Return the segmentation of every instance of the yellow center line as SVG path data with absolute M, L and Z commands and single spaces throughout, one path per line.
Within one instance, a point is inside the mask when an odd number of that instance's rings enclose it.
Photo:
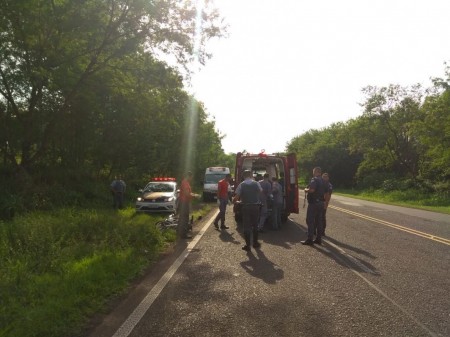
M 445 244 L 450 246 L 450 239 L 448 239 L 433 235 L 423 232 L 406 227 L 375 218 L 362 214 L 358 213 L 342 208 L 335 206 L 330 205 L 329 208 L 335 209 L 335 210 L 350 214 L 364 219 L 384 225 L 393 228 L 419 236 L 425 238 Z

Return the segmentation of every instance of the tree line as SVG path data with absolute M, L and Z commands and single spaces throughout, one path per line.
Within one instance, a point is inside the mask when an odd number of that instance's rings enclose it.
M 448 197 L 450 189 L 450 68 L 446 65 L 444 78 L 433 78 L 431 88 L 425 88 L 418 84 L 410 86 L 390 85 L 386 87 L 369 86 L 363 89 L 365 98 L 362 104 L 363 114 L 359 117 L 318 130 L 311 130 L 292 139 L 287 146 L 288 151 L 297 153 L 299 160 L 299 168 L 305 180 L 310 176 L 312 167 L 321 166 L 329 172 L 335 185 L 344 188 L 397 190 L 418 188 L 424 191 L 440 193 Z
M 89 197 L 96 182 L 110 179 L 116 174 L 121 174 L 136 185 L 144 183 L 149 176 L 160 175 L 180 177 L 186 170 L 194 171 L 199 178 L 205 167 L 230 162 L 221 145 L 222 135 L 216 131 L 215 124 L 201 103 L 186 90 L 183 78 L 189 77 L 191 67 L 196 62 L 203 64 L 209 56 L 206 47 L 208 39 L 222 37 L 227 31 L 218 12 L 207 2 L 164 0 L 147 1 L 137 0 L 84 0 L 80 1 L 24 0 L 0 0 L 0 165 L 4 204 L 15 203 L 27 197 L 27 206 L 50 203 L 49 199 L 57 200 L 73 191 L 79 199 Z
M 223 137 L 201 103 L 186 90 L 184 79 L 189 78 L 190 68 L 196 62 L 203 64 L 209 56 L 206 46 L 209 39 L 222 37 L 227 34 L 222 18 L 209 2 L 166 0 L 61 0 L 0 0 L 0 182 L 2 189 L 0 208 L 13 205 L 19 208 L 47 208 L 58 202 L 75 204 L 96 199 L 115 174 L 122 174 L 130 187 L 141 187 L 150 176 L 160 175 L 180 177 L 187 170 L 193 171 L 198 183 L 206 167 L 216 165 L 234 167 L 234 154 L 224 154 L 221 142 Z M 297 153 L 302 179 L 307 180 L 314 165 L 323 166 L 330 174 L 337 187 L 384 188 L 423 186 L 431 190 L 448 192 L 450 172 L 450 70 L 446 68 L 444 79 L 434 79 L 432 88 L 391 86 L 382 88 L 368 87 L 362 90 L 366 97 L 362 116 L 344 123 L 337 123 L 320 130 L 311 130 L 291 140 L 285 151 Z

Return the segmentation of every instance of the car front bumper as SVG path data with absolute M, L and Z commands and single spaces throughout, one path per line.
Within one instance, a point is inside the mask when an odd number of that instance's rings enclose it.
M 175 203 L 167 202 L 163 203 L 159 202 L 136 202 L 135 210 L 138 212 L 160 212 L 175 213 L 176 211 Z

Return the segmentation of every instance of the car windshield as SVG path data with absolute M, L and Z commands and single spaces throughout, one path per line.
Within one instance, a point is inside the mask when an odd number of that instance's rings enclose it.
M 171 183 L 164 183 L 156 182 L 152 182 L 146 185 L 144 192 L 174 192 L 175 188 L 175 185 Z
M 218 183 L 221 179 L 225 178 L 226 174 L 208 174 L 206 175 L 205 176 L 205 183 Z

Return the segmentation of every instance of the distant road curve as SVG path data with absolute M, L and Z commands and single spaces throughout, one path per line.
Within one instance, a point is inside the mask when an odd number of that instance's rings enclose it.
M 420 218 L 425 219 L 442 222 L 450 224 L 450 215 L 446 214 L 417 209 L 412 208 L 408 208 L 404 206 L 399 206 L 389 205 L 381 203 L 351 198 L 333 194 L 330 206 L 334 205 L 333 204 L 333 199 L 345 205 L 352 206 L 368 206 L 387 210 Z

